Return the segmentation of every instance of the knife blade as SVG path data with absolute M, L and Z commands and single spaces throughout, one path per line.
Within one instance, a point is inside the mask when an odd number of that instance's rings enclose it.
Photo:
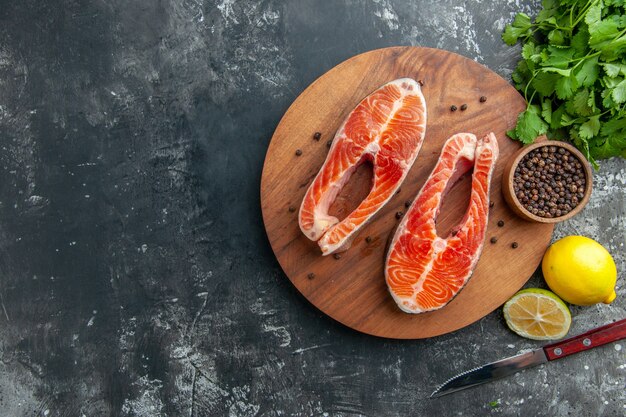
M 537 349 L 483 365 L 454 376 L 441 385 L 431 394 L 430 398 L 435 398 L 472 387 L 514 374 L 518 371 L 600 346 L 626 338 L 626 318 L 591 330 L 587 332 L 555 343 L 549 344 Z

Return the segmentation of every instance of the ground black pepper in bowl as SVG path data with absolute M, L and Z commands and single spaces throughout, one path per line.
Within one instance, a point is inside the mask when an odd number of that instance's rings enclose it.
M 564 216 L 573 210 L 583 200 L 586 187 L 586 176 L 582 161 L 568 150 L 561 146 L 545 145 L 532 150 L 520 160 L 515 169 L 513 179 L 513 189 L 515 197 L 526 210 L 536 216 L 544 218 L 555 218 Z

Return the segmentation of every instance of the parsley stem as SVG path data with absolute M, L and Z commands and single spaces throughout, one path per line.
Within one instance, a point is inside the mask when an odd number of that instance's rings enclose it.
M 543 22 L 533 25 L 537 27 L 538 28 L 534 31 L 541 29 L 556 29 L 570 31 L 571 33 L 571 29 L 570 27 L 566 27 L 560 26 L 557 24 L 545 23 L 547 22 Z
M 537 91 L 535 89 L 532 94 L 530 100 L 527 100 L 527 105 L 526 110 L 530 109 L 531 103 Z
M 619 38 L 625 34 L 626 34 L 626 29 L 623 30 L 610 41 L 612 42 L 618 40 Z
M 530 79 L 526 85 L 525 89 L 524 90 L 524 98 L 526 99 L 527 103 L 531 103 L 530 102 L 527 97 L 527 91 L 531 83 L 539 72 L 540 71 L 533 71 L 532 77 Z M 534 92 L 533 95 L 534 97 Z
M 579 65 L 589 58 L 592 58 L 601 54 L 602 52 L 603 51 L 598 51 L 592 54 L 588 53 L 586 56 L 570 60 L 569 62 L 574 62 L 579 61 L 570 69 L 572 70 L 576 69 L 578 65 Z
M 573 24 L 571 23 L 572 13 L 574 9 L 574 6 L 570 11 L 570 23 L 573 29 L 580 21 L 582 19 L 583 19 L 590 8 L 597 3 L 598 0 L 595 0 L 591 1 L 591 0 L 587 2 L 587 3 L 583 8 L 583 10 L 579 15 L 576 20 Z

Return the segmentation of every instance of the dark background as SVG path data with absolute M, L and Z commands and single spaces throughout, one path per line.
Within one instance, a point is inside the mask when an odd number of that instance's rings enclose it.
M 473 58 L 508 79 L 520 54 L 500 41 L 501 32 L 517 11 L 537 14 L 539 1 L 454 1 L 346 0 L 334 2 L 297 1 L 119 0 L 0 1 L 0 416 L 335 416 L 482 415 L 575 416 L 624 415 L 626 362 L 621 342 L 518 374 L 505 380 L 436 400 L 425 399 L 438 384 L 462 370 L 541 345 L 508 332 L 499 310 L 461 331 L 428 340 L 396 341 L 361 335 L 325 317 L 296 292 L 275 261 L 263 229 L 258 196 L 264 156 L 274 128 L 294 98 L 318 76 L 347 58 L 364 51 L 392 45 L 413 45 L 443 48 Z M 601 241 L 614 255 L 620 272 L 617 300 L 610 306 L 573 308 L 572 334 L 624 317 L 624 210 L 626 171 L 624 160 L 610 160 L 596 173 L 594 196 L 581 215 L 555 229 L 555 238 L 580 233 Z M 537 272 L 528 285 L 544 285 Z

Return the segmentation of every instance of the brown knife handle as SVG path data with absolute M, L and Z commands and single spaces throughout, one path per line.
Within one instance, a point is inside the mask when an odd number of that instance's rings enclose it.
M 609 343 L 626 338 L 626 318 L 616 322 L 593 329 L 587 332 L 543 347 L 544 352 L 549 360 L 554 360 Z

